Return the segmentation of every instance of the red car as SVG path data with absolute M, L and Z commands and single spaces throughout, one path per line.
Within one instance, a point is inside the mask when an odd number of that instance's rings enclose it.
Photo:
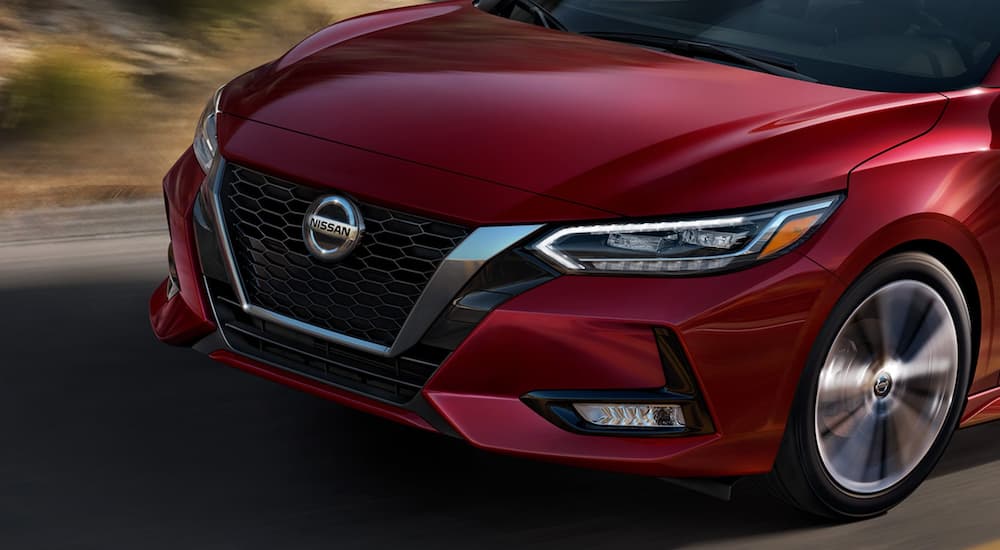
M 229 365 L 398 422 L 462 439 L 482 449 L 574 465 L 668 478 L 724 496 L 737 478 L 763 474 L 778 495 L 808 512 L 838 518 L 872 517 L 901 502 L 930 473 L 955 429 L 1000 417 L 1000 356 L 994 353 L 1000 256 L 1000 9 L 994 0 L 671 0 L 455 0 L 378 13 L 335 24 L 220 90 L 204 112 L 195 140 L 164 180 L 171 236 L 170 275 L 151 300 L 152 325 L 162 342 L 195 348 Z

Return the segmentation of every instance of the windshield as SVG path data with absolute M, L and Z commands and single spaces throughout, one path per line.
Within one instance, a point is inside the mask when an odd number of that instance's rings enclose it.
M 948 91 L 976 86 L 983 80 L 1000 51 L 1000 0 L 533 0 L 495 0 L 492 7 L 495 14 L 527 22 L 552 27 L 553 21 L 570 32 L 616 38 L 645 36 L 694 41 L 719 45 L 786 66 L 823 83 L 861 89 L 906 92 Z

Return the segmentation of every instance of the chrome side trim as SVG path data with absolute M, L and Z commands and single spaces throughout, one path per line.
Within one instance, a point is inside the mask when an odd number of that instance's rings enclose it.
M 324 340 L 350 348 L 385 357 L 390 357 L 391 348 L 317 327 L 267 310 L 250 304 L 243 304 L 242 309 L 247 314 L 308 335 L 318 339 Z
M 418 343 L 437 318 L 484 264 L 501 253 L 543 227 L 542 225 L 482 227 L 474 231 L 445 258 L 425 288 L 406 320 L 399 334 L 388 352 L 389 357 L 399 355 Z
M 475 230 L 444 259 L 416 302 L 391 346 L 385 346 L 314 326 L 251 304 L 245 292 L 224 218 L 221 202 L 221 193 L 226 163 L 223 159 L 217 157 L 211 178 L 206 180 L 211 186 L 208 196 L 214 219 L 214 228 L 229 278 L 242 310 L 249 315 L 335 344 L 383 357 L 396 357 L 416 345 L 442 312 L 485 263 L 543 227 L 542 225 L 526 225 L 485 227 Z
M 166 297 L 167 301 L 170 301 L 180 293 L 180 287 L 176 279 L 170 274 L 167 279 Z

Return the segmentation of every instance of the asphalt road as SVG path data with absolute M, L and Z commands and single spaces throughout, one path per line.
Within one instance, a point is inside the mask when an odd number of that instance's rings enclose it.
M 649 479 L 574 469 L 485 454 L 460 442 L 394 425 L 238 372 L 188 351 L 157 344 L 148 329 L 145 300 L 163 273 L 163 236 L 91 239 L 0 246 L 0 549 L 116 549 L 493 548 L 653 549 L 678 547 L 845 548 L 963 548 L 1000 539 L 1000 424 L 960 432 L 932 478 L 905 504 L 883 518 L 841 526 L 819 523 L 777 503 L 752 482 L 737 487 L 736 501 L 725 503 Z

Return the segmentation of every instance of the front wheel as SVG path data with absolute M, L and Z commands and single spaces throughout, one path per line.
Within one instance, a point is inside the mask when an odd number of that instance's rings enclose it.
M 959 421 L 965 402 L 971 368 L 971 323 L 968 307 L 959 284 L 945 266 L 929 255 L 906 252 L 881 261 L 868 270 L 841 298 L 818 337 L 800 385 L 779 455 L 768 481 L 779 496 L 809 513 L 838 519 L 863 518 L 881 514 L 901 502 L 924 480 L 943 453 Z

